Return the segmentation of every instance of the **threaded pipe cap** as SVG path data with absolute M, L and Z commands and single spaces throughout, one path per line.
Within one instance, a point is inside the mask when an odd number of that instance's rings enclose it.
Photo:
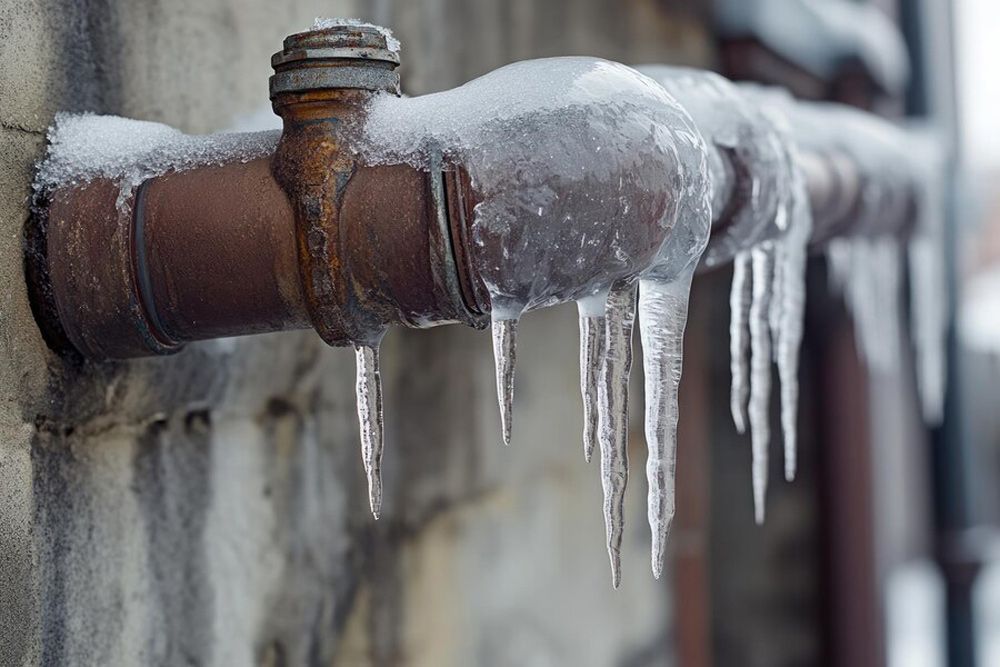
M 399 63 L 399 44 L 385 28 L 352 20 L 317 20 L 314 29 L 285 37 L 282 51 L 273 55 L 271 61 L 275 74 L 270 77 L 270 96 L 272 100 L 279 94 L 343 88 L 390 92 L 399 95 L 399 77 L 395 70 Z

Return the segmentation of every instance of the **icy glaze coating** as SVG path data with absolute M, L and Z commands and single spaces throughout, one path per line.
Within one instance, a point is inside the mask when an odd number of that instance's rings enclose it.
M 727 186 L 739 188 L 727 194 L 744 200 L 724 229 L 712 237 L 704 258 L 706 265 L 712 266 L 732 260 L 738 252 L 755 243 L 775 237 L 785 229 L 784 207 L 789 195 L 791 166 L 785 156 L 786 148 L 772 119 L 766 114 L 736 86 L 721 76 L 710 72 L 659 65 L 648 65 L 638 68 L 665 87 L 691 115 L 715 159 L 711 161 L 736 162 L 735 168 L 742 171 L 747 182 L 740 182 L 717 166 L 712 172 L 712 189 L 715 194 Z M 723 212 L 718 197 L 713 197 L 716 218 Z
M 450 91 L 414 98 L 378 97 L 371 106 L 363 134 L 363 159 L 372 163 L 401 162 L 425 166 L 429 150 L 436 149 L 467 168 L 479 200 L 472 228 L 474 262 L 490 293 L 495 318 L 510 319 L 527 310 L 592 295 L 620 278 L 633 277 L 649 269 L 669 235 L 682 200 L 706 184 L 704 143 L 686 113 L 661 86 L 623 65 L 593 58 L 554 58 L 514 63 Z
M 702 136 L 681 106 L 659 85 L 625 66 L 593 58 L 559 58 L 515 63 L 451 91 L 417 98 L 376 97 L 360 136 L 360 158 L 371 165 L 404 162 L 426 169 L 433 152 L 466 168 L 478 200 L 472 225 L 473 264 L 489 293 L 492 310 L 498 393 L 504 443 L 510 438 L 516 320 L 524 311 L 577 299 L 581 317 L 581 394 L 585 409 L 584 452 L 588 459 L 596 442 L 600 445 L 605 518 L 614 585 L 620 581 L 620 548 L 623 531 L 623 503 L 627 480 L 627 391 L 637 280 L 648 280 L 651 292 L 669 287 L 685 292 L 710 235 L 711 211 L 708 154 Z M 651 436 L 651 522 L 655 522 L 654 571 L 659 572 L 666 532 L 673 512 L 673 455 L 676 427 L 676 383 L 679 373 L 679 338 L 683 333 L 687 294 L 661 312 L 650 303 L 644 340 L 664 353 L 651 356 L 664 372 L 663 398 L 646 418 Z

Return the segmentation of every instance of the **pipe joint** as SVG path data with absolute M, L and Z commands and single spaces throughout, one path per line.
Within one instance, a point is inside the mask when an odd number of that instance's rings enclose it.
M 282 51 L 274 55 L 270 91 L 273 108 L 283 119 L 283 131 L 271 156 L 166 172 L 133 188 L 123 179 L 98 178 L 81 185 L 68 185 L 47 193 L 29 233 L 28 269 L 33 281 L 33 304 L 48 341 L 57 349 L 71 348 L 94 360 L 167 354 L 194 340 L 312 327 L 331 345 L 374 343 L 392 322 L 418 327 L 454 322 L 485 327 L 489 309 L 469 260 L 468 229 L 476 199 L 462 165 L 447 164 L 438 156 L 426 171 L 407 165 L 366 165 L 358 156 L 348 130 L 364 122 L 368 101 L 376 94 L 399 94 L 398 48 L 387 32 L 373 26 L 341 22 L 287 37 Z

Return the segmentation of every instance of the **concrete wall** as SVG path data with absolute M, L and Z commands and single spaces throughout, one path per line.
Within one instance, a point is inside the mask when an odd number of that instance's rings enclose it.
M 21 244 L 33 167 L 44 151 L 46 129 L 57 110 L 95 111 L 165 122 L 190 132 L 218 131 L 266 103 L 269 59 L 285 35 L 307 26 L 315 15 L 355 15 L 389 24 L 404 43 L 404 87 L 413 94 L 449 87 L 511 60 L 546 55 L 587 53 L 623 60 L 705 64 L 708 42 L 683 4 L 652 0 L 438 0 L 389 2 L 221 0 L 130 1 L 126 0 L 4 0 L 0 5 L 0 383 L 0 665 L 192 665 L 411 664 L 442 665 L 638 665 L 670 662 L 670 587 L 649 577 L 642 474 L 630 492 L 623 590 L 610 591 L 596 468 L 581 461 L 575 314 L 562 308 L 530 316 L 522 328 L 513 447 L 500 446 L 488 336 L 456 327 L 427 332 L 393 330 L 383 348 L 387 435 L 385 508 L 377 525 L 367 513 L 353 401 L 353 354 L 324 347 L 313 333 L 291 333 L 195 345 L 173 358 L 72 366 L 48 352 L 33 321 L 24 286 Z

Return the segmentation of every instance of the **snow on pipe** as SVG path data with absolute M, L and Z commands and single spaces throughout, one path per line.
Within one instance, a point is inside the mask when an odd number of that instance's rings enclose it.
M 807 245 L 834 237 L 851 239 L 830 246 L 847 289 L 871 363 L 894 356 L 876 344 L 900 336 L 877 314 L 893 311 L 900 259 L 896 240 L 911 213 L 912 198 L 937 172 L 904 159 L 907 135 L 887 123 L 835 106 L 797 103 L 777 92 L 735 85 L 712 73 L 658 66 L 633 68 L 594 58 L 555 58 L 511 64 L 450 91 L 404 99 L 382 84 L 365 97 L 356 117 L 339 125 L 332 145 L 347 144 L 372 179 L 410 178 L 401 166 L 429 175 L 438 219 L 451 245 L 445 256 L 464 257 L 473 279 L 433 275 L 433 284 L 477 302 L 481 290 L 492 320 L 503 443 L 511 442 L 516 322 L 527 311 L 575 300 L 580 312 L 584 458 L 599 445 L 607 541 L 615 586 L 619 585 L 624 495 L 627 483 L 627 396 L 633 321 L 638 316 L 645 374 L 648 505 L 653 573 L 659 577 L 674 506 L 677 402 L 690 283 L 696 268 L 734 262 L 731 334 L 733 418 L 739 429 L 750 427 L 755 517 L 764 519 L 772 357 L 778 368 L 786 479 L 794 477 L 798 350 L 802 332 Z M 219 146 L 244 163 L 268 154 L 278 136 L 195 139 L 158 126 L 128 125 L 132 143 L 116 144 L 123 121 L 62 116 L 51 133 L 52 151 L 39 173 L 37 187 L 44 192 L 99 177 L 117 179 L 127 205 L 138 184 L 162 174 L 219 163 Z M 328 342 L 355 344 L 358 364 L 358 411 L 372 513 L 380 515 L 382 431 L 378 343 L 390 322 L 426 327 L 464 318 L 405 302 L 393 291 L 398 316 L 382 304 L 354 323 L 324 321 L 349 333 L 339 337 L 321 329 Z M 932 349 L 940 322 L 926 307 L 922 350 Z M 319 31 L 369 30 L 356 23 L 318 23 Z M 941 387 L 936 362 L 927 362 L 924 386 Z M 878 281 L 878 294 L 863 291 L 860 276 Z M 933 213 L 920 210 L 921 228 L 932 228 Z M 443 172 L 449 196 L 445 209 L 438 176 Z M 389 36 L 375 28 L 368 32 L 390 48 Z M 934 267 L 924 251 L 911 265 Z

